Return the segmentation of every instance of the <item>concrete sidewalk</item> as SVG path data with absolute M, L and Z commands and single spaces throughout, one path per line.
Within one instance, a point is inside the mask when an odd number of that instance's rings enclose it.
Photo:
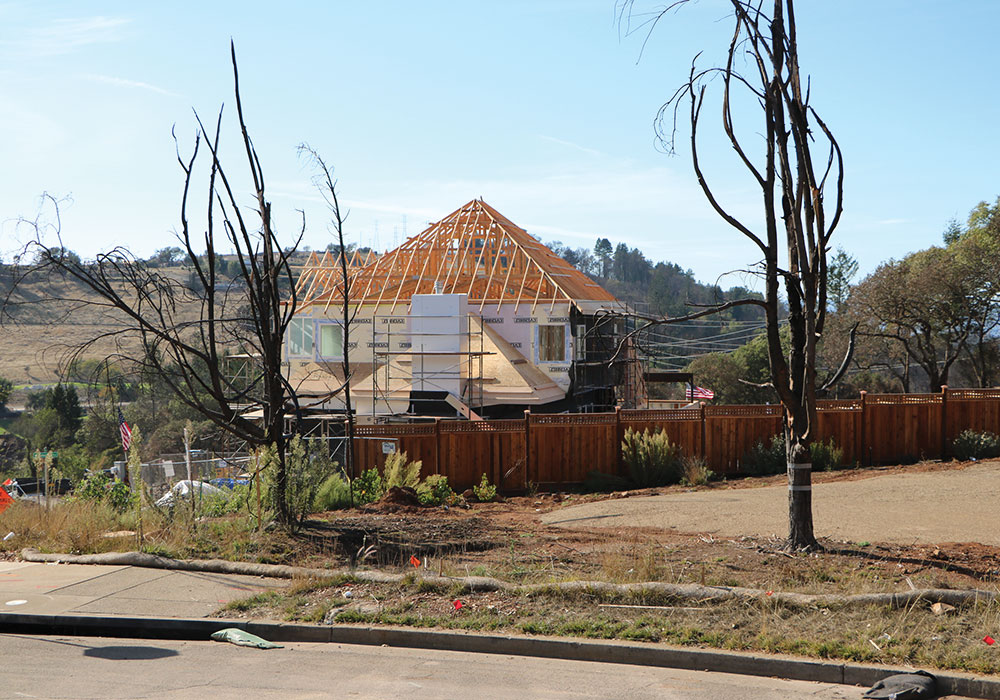
M 69 614 L 180 618 L 200 618 L 208 616 L 230 601 L 265 591 L 286 587 L 290 581 L 249 576 L 163 570 L 139 567 L 11 562 L 0 562 L 0 612 L 31 614 Z
M 317 642 L 444 650 L 661 667 L 775 677 L 846 685 L 868 686 L 891 673 L 908 670 L 844 662 L 626 642 L 497 635 L 450 631 L 344 625 L 316 625 L 205 618 L 230 601 L 290 585 L 287 579 L 165 570 L 130 566 L 0 562 L 0 632 L 11 634 L 93 636 L 137 639 L 206 640 L 215 630 L 234 626 L 276 642 Z M 963 697 L 1000 700 L 1000 681 L 964 674 L 936 673 L 941 691 Z

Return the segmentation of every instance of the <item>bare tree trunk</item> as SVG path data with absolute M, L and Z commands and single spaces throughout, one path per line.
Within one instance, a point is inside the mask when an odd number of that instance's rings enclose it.
M 344 237 L 344 223 L 346 216 L 341 210 L 335 181 L 331 170 L 319 154 L 313 149 L 303 143 L 299 150 L 309 155 L 322 170 L 322 174 L 317 178 L 317 183 L 330 209 L 338 243 L 338 261 L 341 273 L 340 294 L 342 305 L 342 349 L 341 366 L 344 382 L 342 387 L 345 409 L 345 426 L 346 440 L 344 453 L 345 457 L 344 470 L 348 478 L 351 505 L 354 506 L 353 479 L 357 476 L 354 461 L 354 444 L 355 424 L 350 385 L 352 373 L 349 356 L 350 346 L 350 329 L 356 309 L 352 312 L 350 306 L 352 281 L 349 275 L 348 264 L 348 252 Z
M 662 139 L 673 147 L 680 97 L 690 98 L 691 156 L 698 183 L 713 209 L 759 249 L 763 259 L 759 269 L 765 285 L 764 307 L 771 382 L 783 407 L 789 487 L 789 534 L 786 547 L 796 551 L 820 548 L 813 534 L 810 449 L 816 421 L 816 345 L 823 332 L 827 303 L 827 251 L 843 210 L 843 160 L 836 139 L 813 108 L 799 68 L 798 43 L 793 0 L 774 0 L 770 3 L 747 0 L 730 0 L 735 23 L 725 65 L 698 70 L 693 62 L 688 80 L 661 109 L 657 121 Z M 700 165 L 697 133 L 707 90 L 716 77 L 722 94 L 722 130 L 740 162 L 757 185 L 762 196 L 763 232 L 735 217 L 716 197 Z M 763 136 L 763 157 L 755 161 L 750 155 L 759 149 L 745 150 L 735 123 L 745 114 L 732 109 L 732 97 L 745 90 L 752 103 L 760 107 L 765 123 L 754 131 Z M 790 341 L 786 356 L 781 342 L 778 289 L 782 282 L 787 300 Z M 664 135 L 665 113 L 674 112 L 668 137 Z M 847 359 L 835 378 L 825 384 L 827 389 L 846 371 Z M 818 157 L 812 151 L 824 142 L 827 150 Z M 673 2 L 659 17 L 687 1 Z M 831 199 L 826 197 L 827 184 L 834 191 Z M 773 8 L 770 17 L 763 8 L 768 3 Z

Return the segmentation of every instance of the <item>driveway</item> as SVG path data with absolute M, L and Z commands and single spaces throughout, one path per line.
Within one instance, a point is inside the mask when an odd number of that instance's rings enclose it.
M 896 473 L 855 480 L 814 484 L 813 497 L 814 526 L 817 536 L 839 540 L 892 542 L 904 544 L 935 544 L 947 542 L 977 542 L 1000 547 L 1000 462 L 989 462 L 958 469 L 913 473 Z M 559 509 L 541 516 L 544 523 L 568 528 L 651 527 L 724 536 L 752 535 L 757 536 L 787 536 L 787 486 L 783 484 L 756 488 L 732 488 L 718 487 L 706 490 L 606 500 Z

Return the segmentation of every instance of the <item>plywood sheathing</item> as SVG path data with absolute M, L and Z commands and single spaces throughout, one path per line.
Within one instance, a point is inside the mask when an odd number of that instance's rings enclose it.
M 438 292 L 467 294 L 470 306 L 481 312 L 491 304 L 499 305 L 505 302 L 529 305 L 532 312 L 539 305 L 553 305 L 559 302 L 617 302 L 613 296 L 482 200 L 473 200 L 384 255 L 354 255 L 348 262 L 347 296 L 352 304 L 390 304 L 390 314 L 401 303 L 407 303 L 413 294 Z M 337 257 L 327 253 L 322 256 L 312 255 L 299 278 L 297 288 L 300 310 L 311 306 L 338 307 L 343 305 L 345 285 Z

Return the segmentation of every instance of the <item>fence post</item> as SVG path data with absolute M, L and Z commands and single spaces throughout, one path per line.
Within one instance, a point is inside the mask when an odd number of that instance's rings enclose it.
M 706 447 L 706 437 L 707 429 L 706 424 L 705 403 L 701 401 L 699 405 L 700 417 L 700 445 L 701 457 L 707 462 L 708 457 Z
M 940 459 L 945 461 L 947 454 L 947 438 L 946 434 L 947 426 L 947 409 L 948 387 L 947 385 L 942 385 L 941 432 Z
M 614 446 L 616 458 L 616 474 L 622 474 L 622 451 L 621 447 L 624 437 L 622 429 L 621 414 L 621 407 L 617 405 L 615 407 L 615 444 Z
M 525 472 L 525 484 L 534 483 L 538 483 L 537 479 L 533 478 L 532 471 L 531 449 L 530 434 L 530 409 L 524 409 L 524 437 L 525 443 L 524 450 Z
M 434 417 L 434 424 L 435 448 L 435 474 L 441 474 L 441 443 L 440 422 L 440 418 Z
M 870 467 L 870 459 L 871 451 L 868 447 L 867 442 L 867 423 L 866 400 L 867 392 L 863 389 L 860 393 L 860 426 L 859 431 L 860 435 L 859 442 L 859 463 L 862 467 L 866 465 L 866 454 L 868 458 L 867 463 Z

